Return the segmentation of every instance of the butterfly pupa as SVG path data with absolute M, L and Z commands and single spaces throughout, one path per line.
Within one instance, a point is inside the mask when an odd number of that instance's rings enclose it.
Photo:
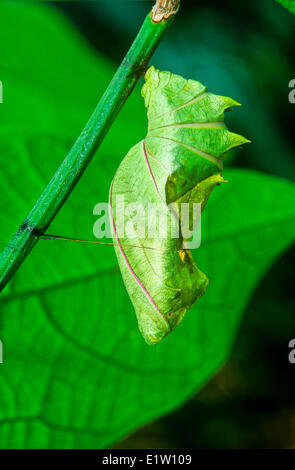
M 148 344 L 152 345 L 158 343 L 178 325 L 191 307 L 206 291 L 208 284 L 208 278 L 197 266 L 189 250 L 185 249 L 183 237 L 171 236 L 172 227 L 181 221 L 181 203 L 193 204 L 198 202 L 203 210 L 212 190 L 224 180 L 222 176 L 223 162 L 229 150 L 248 142 L 245 138 L 230 132 L 224 122 L 224 111 L 240 104 L 229 98 L 210 93 L 204 85 L 197 81 L 184 79 L 180 76 L 167 72 L 161 72 L 152 67 L 146 72 L 142 94 L 147 109 L 148 123 L 148 131 L 146 137 L 131 149 L 121 163 L 114 177 L 110 190 L 110 213 L 115 249 L 123 280 L 135 310 L 140 331 Z M 118 229 L 120 212 L 117 196 L 124 197 L 124 204 L 136 203 L 148 211 L 149 204 L 163 204 L 171 228 L 166 238 L 150 237 L 146 219 L 142 222 L 145 228 L 143 237 L 141 227 L 137 226 L 131 240 L 126 234 L 120 235 Z M 124 213 L 124 225 L 132 222 L 133 214 Z M 158 248 L 157 250 L 145 250 L 146 246 Z M 135 244 L 143 249 L 131 247 Z M 174 213 L 180 214 L 178 220 Z

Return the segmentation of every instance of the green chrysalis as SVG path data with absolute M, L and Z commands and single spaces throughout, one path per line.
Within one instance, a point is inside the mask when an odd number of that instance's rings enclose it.
M 188 203 L 190 208 L 193 203 L 199 203 L 203 209 L 213 188 L 224 181 L 222 177 L 223 160 L 230 149 L 248 142 L 245 138 L 230 132 L 224 124 L 224 110 L 240 104 L 229 98 L 215 95 L 208 92 L 206 87 L 196 81 L 188 80 L 168 72 L 160 72 L 151 66 L 145 76 L 146 82 L 142 89 L 148 116 L 148 132 L 146 138 L 131 149 L 118 168 L 110 189 L 110 203 L 115 249 L 124 282 L 136 312 L 139 328 L 148 344 L 158 343 L 179 324 L 188 309 L 205 293 L 208 283 L 206 275 L 199 270 L 188 249 L 183 249 L 183 237 L 171 236 L 176 224 L 181 221 L 180 203 Z M 164 238 L 150 236 L 146 219 L 137 218 L 138 223 L 134 225 L 134 213 L 124 214 L 124 225 L 133 222 L 134 232 L 132 239 L 128 236 L 118 234 L 119 220 L 123 212 L 118 205 L 118 196 L 124 196 L 124 204 L 136 203 L 148 210 L 152 204 L 159 204 L 165 207 L 169 227 L 168 236 Z M 142 228 L 147 229 L 142 236 Z M 151 246 L 154 250 L 146 249 Z

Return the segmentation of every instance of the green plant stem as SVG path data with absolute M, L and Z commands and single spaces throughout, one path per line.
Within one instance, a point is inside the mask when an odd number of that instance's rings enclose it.
M 167 19 L 161 15 L 160 20 L 152 12 L 148 14 L 133 44 L 117 71 L 85 127 L 67 156 L 18 230 L 0 255 L 0 290 L 2 290 L 46 230 L 68 197 L 82 175 L 126 100 L 140 77 L 144 72 L 151 57 L 173 20 L 178 6 L 178 0 L 173 0 L 173 11 L 168 10 Z M 163 0 L 158 0 L 154 8 L 163 10 Z

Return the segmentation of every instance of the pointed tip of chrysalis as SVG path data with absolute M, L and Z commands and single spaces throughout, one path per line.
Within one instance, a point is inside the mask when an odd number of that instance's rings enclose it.
M 234 134 L 235 136 L 235 146 L 241 146 L 245 144 L 252 143 L 251 140 L 250 140 L 245 137 L 238 134 Z
M 158 74 L 158 72 L 154 66 L 150 66 L 147 70 L 144 76 L 145 81 L 147 81 L 151 78 L 157 74 Z
M 160 79 L 159 75 L 159 71 L 153 66 L 152 66 L 150 67 L 149 67 L 144 76 L 145 82 L 141 90 L 141 94 L 144 99 L 145 103 L 145 106 L 148 107 L 150 102 L 151 94 L 152 89 L 156 86 L 158 85 Z
M 230 150 L 234 148 L 240 147 L 246 144 L 251 143 L 251 141 L 243 136 L 240 135 L 235 133 L 229 132 L 229 140 L 228 145 L 226 151 L 226 153 Z
M 242 105 L 242 104 L 235 100 L 229 97 L 223 96 L 221 96 L 221 98 L 223 102 L 223 106 L 225 111 L 229 111 L 234 107 L 241 107 Z

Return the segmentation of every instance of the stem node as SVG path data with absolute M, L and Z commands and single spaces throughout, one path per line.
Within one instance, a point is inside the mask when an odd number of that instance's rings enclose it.
M 173 16 L 178 12 L 180 4 L 179 0 L 157 0 L 156 4 L 155 5 L 152 10 L 152 20 L 156 23 L 158 23 L 165 19 L 166 20 L 171 16 Z

